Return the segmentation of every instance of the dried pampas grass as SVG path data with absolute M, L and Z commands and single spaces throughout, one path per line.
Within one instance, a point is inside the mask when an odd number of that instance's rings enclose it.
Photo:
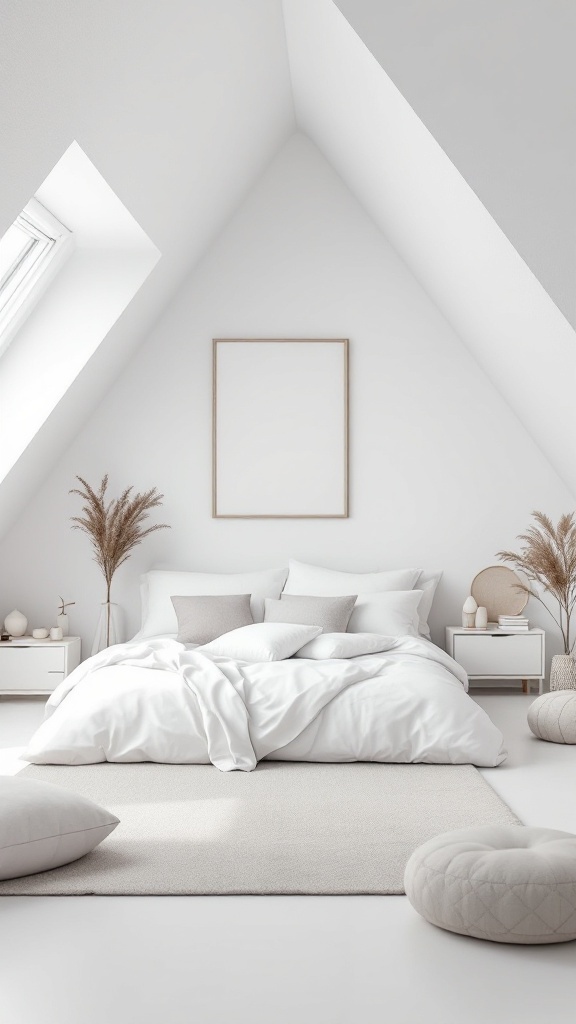
M 524 534 L 519 535 L 518 540 L 523 542 L 520 552 L 504 551 L 497 552 L 497 557 L 512 564 L 527 577 L 531 584 L 535 584 L 558 602 L 558 618 L 551 610 L 546 602 L 533 586 L 521 584 L 519 588 L 542 603 L 559 627 L 562 633 L 565 654 L 571 654 L 575 641 L 571 642 L 570 631 L 571 616 L 576 602 L 576 527 L 573 513 L 562 515 L 556 528 L 546 514 L 536 511 L 532 513 L 537 525 L 530 525 Z
M 119 498 L 107 501 L 108 473 L 103 478 L 98 489 L 94 491 L 84 478 L 77 476 L 81 487 L 72 489 L 69 493 L 78 495 L 85 503 L 81 510 L 82 514 L 71 518 L 72 528 L 83 531 L 91 540 L 95 561 L 101 570 L 106 582 L 106 601 L 109 605 L 112 579 L 116 571 L 128 558 L 133 549 L 150 534 L 159 530 L 169 528 L 168 524 L 144 525 L 152 510 L 161 506 L 164 495 L 153 488 L 143 493 L 137 493 L 132 497 L 133 487 L 126 488 Z M 107 637 L 109 640 L 109 615 Z

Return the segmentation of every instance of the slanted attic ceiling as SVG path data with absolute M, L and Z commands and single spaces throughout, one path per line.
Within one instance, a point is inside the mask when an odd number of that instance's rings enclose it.
M 295 127 L 280 0 L 172 0 L 143 4 L 141 0 L 8 0 L 2 6 L 2 29 L 0 33 L 0 232 L 4 232 L 75 139 L 163 256 L 156 268 L 0 488 L 0 516 L 3 529 L 54 466 L 57 458 L 162 312 L 185 277 Z
M 156 268 L 0 488 L 1 525 L 4 529 L 52 468 L 66 444 L 100 400 L 112 380 L 150 330 L 181 283 L 277 151 L 298 126 L 313 139 L 394 246 L 494 382 L 553 465 L 576 493 L 576 463 L 562 441 L 576 429 L 571 382 L 576 374 L 576 339 L 572 330 L 456 170 L 331 0 L 178 0 L 143 5 L 141 0 L 31 0 L 24 4 L 11 0 L 4 5 L 0 50 L 0 97 L 3 113 L 0 179 L 0 231 L 5 231 L 74 138 L 163 255 Z
M 576 328 L 576 59 L 576 3 L 572 0 L 441 0 L 335 0 L 338 7 L 430 131 L 567 318 Z

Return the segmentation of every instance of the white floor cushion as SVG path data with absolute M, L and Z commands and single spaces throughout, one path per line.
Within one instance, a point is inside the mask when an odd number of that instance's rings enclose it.
M 78 859 L 95 848 L 120 823 L 118 818 L 93 802 L 69 790 L 47 783 L 30 780 L 18 776 L 6 777 L 0 778 L 0 879 L 14 878 L 54 868 Z
M 528 712 L 528 724 L 533 734 L 538 738 L 550 742 L 572 744 L 576 744 L 576 690 L 558 690 L 538 696 L 530 706 Z
M 499 942 L 527 944 L 565 942 L 576 938 L 576 835 L 553 830 L 520 826 L 488 826 L 483 828 L 463 829 L 439 835 L 418 848 L 409 859 L 405 874 L 405 890 L 412 905 L 428 922 L 453 932 Z

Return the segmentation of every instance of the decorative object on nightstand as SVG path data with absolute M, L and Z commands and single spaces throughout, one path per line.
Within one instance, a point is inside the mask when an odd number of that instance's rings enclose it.
M 71 606 L 75 605 L 74 601 L 65 602 L 64 598 L 59 597 L 60 603 L 57 618 L 57 624 L 62 630 L 62 635 L 67 636 L 69 632 L 69 621 L 66 609 Z
M 49 639 L 35 640 L 31 637 L 24 637 L 0 645 L 0 695 L 48 695 L 80 663 L 81 653 L 81 641 L 79 637 L 67 637 L 55 642 Z
M 514 616 L 500 615 L 498 618 L 498 628 L 505 632 L 523 632 L 528 631 L 530 627 L 528 618 L 524 616 Z
M 549 516 L 535 510 L 532 514 L 537 525 L 530 525 L 524 534 L 519 535 L 518 539 L 523 542 L 520 552 L 504 551 L 498 552 L 497 557 L 513 563 L 517 569 L 523 572 L 531 585 L 520 583 L 519 587 L 528 596 L 532 596 L 543 605 L 559 627 L 563 638 L 564 654 L 553 656 L 550 683 L 551 690 L 576 689 L 576 665 L 572 656 L 574 645 L 570 635 L 571 619 L 576 601 L 576 527 L 573 513 L 562 515 L 555 528 Z M 534 589 L 536 585 L 557 601 L 559 610 L 558 617 L 552 612 L 543 597 Z
M 475 621 L 475 628 L 484 630 L 487 629 L 488 621 L 488 616 L 486 607 L 479 606 L 476 612 Z
M 50 634 L 48 629 L 43 627 L 33 629 L 32 634 L 33 639 L 39 640 L 40 639 L 47 639 Z
M 147 527 L 143 526 L 151 510 L 162 505 L 163 495 L 154 488 L 130 498 L 134 487 L 127 487 L 118 498 L 107 502 L 108 474 L 103 477 L 98 491 L 94 491 L 84 479 L 76 476 L 82 487 L 73 489 L 69 492 L 78 495 L 84 500 L 83 515 L 71 517 L 72 528 L 81 530 L 89 536 L 94 552 L 94 559 L 104 575 L 106 586 L 106 600 L 103 604 L 99 622 L 92 649 L 92 655 L 114 643 L 121 643 L 120 623 L 118 615 L 118 606 L 110 601 L 111 583 L 116 570 L 127 560 L 134 547 L 150 534 L 161 529 L 169 528 L 168 524 L 156 524 Z
M 528 692 L 529 680 L 537 680 L 539 684 L 539 692 L 542 693 L 545 674 L 545 632 L 541 629 L 533 628 L 526 632 L 508 634 L 503 632 L 493 623 L 489 623 L 487 630 L 478 631 L 452 626 L 446 627 L 446 652 L 465 669 L 471 681 L 479 679 L 486 680 L 500 680 L 506 682 L 521 680 L 523 691 Z
M 498 620 L 499 615 L 517 615 L 523 611 L 528 601 L 528 596 L 517 588 L 522 582 L 513 570 L 505 566 L 491 566 L 482 570 L 475 576 L 471 586 L 471 593 L 479 605 L 487 608 L 488 620 L 493 622 Z
M 464 603 L 462 611 L 462 627 L 468 629 L 475 628 L 476 613 L 478 608 L 477 603 L 473 597 L 469 596 Z
M 28 623 L 26 616 L 18 610 L 15 609 L 7 615 L 4 621 L 4 626 L 9 635 L 15 637 L 25 636 Z

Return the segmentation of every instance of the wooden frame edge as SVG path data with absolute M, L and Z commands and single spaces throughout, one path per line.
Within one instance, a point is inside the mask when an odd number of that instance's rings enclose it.
M 272 338 L 212 338 L 212 359 L 212 519 L 349 519 L 349 451 L 350 445 L 349 350 L 349 338 Z M 217 348 L 219 343 L 326 343 L 343 345 L 344 369 L 344 511 L 340 513 L 281 514 L 273 513 L 255 513 L 247 514 L 219 513 L 217 508 Z

